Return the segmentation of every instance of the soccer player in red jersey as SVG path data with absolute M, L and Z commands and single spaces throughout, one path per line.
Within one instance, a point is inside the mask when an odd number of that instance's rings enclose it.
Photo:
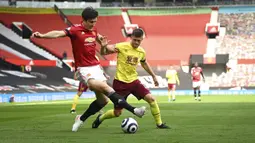
M 202 71 L 202 68 L 198 66 L 198 65 L 197 61 L 194 65 L 195 66 L 191 69 L 192 81 L 192 85 L 193 87 L 195 100 L 201 101 L 201 96 L 200 98 L 201 94 L 200 87 L 202 83 L 201 81 L 201 77 L 202 75 L 204 82 L 205 80 L 204 75 Z M 197 96 L 197 92 L 196 92 L 198 89 L 198 99 Z
M 41 38 L 49 38 L 47 39 L 58 38 L 68 36 L 71 41 L 73 52 L 77 77 L 80 81 L 87 85 L 91 91 L 94 91 L 97 99 L 91 103 L 87 110 L 81 115 L 77 115 L 75 119 L 75 123 L 73 125 L 72 131 L 76 132 L 83 123 L 87 118 L 101 110 L 108 102 L 107 97 L 116 105 L 124 108 L 131 112 L 139 117 L 143 116 L 145 112 L 145 107 L 136 108 L 127 103 L 125 99 L 114 91 L 112 87 L 109 86 L 106 82 L 106 78 L 103 73 L 103 71 L 100 67 L 100 63 L 96 57 L 96 42 L 101 44 L 100 40 L 102 37 L 97 31 L 95 25 L 97 21 L 98 13 L 96 10 L 91 7 L 86 7 L 83 11 L 81 15 L 83 20 L 81 24 L 77 24 L 68 28 L 64 30 L 54 30 L 44 34 L 37 32 L 33 33 L 32 37 Z

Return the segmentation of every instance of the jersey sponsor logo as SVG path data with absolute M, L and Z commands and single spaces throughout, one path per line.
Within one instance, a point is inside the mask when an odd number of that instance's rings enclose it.
M 126 63 L 132 65 L 137 65 L 138 63 L 138 57 L 131 56 L 127 56 Z
M 90 43 L 95 42 L 95 38 L 91 37 L 89 37 L 85 39 L 85 42 Z

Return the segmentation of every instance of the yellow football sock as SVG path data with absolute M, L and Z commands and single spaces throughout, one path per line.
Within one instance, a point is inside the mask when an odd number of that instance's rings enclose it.
M 175 99 L 175 91 L 172 91 L 172 99 Z
M 114 113 L 114 112 L 113 108 L 112 110 L 109 110 L 105 112 L 105 113 L 101 115 L 99 119 L 101 122 L 105 120 L 106 119 L 115 118 L 116 117 Z
M 73 99 L 72 109 L 70 110 L 75 110 L 78 102 L 79 95 L 78 94 L 76 95 L 75 96 Z
M 161 125 L 162 123 L 160 112 L 160 110 L 156 101 L 149 103 L 151 110 L 151 112 L 154 118 L 157 125 Z
M 168 94 L 168 100 L 171 100 L 171 91 L 169 89 Z

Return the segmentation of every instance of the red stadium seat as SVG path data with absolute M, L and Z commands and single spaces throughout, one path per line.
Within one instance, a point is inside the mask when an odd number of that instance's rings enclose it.
M 7 59 L 22 59 L 22 58 L 14 54 L 4 50 L 3 51 L 0 47 L 0 58 Z
M 174 60 L 178 59 L 187 61 L 190 55 L 195 53 L 198 54 L 204 54 L 206 49 L 207 38 L 204 32 L 204 28 L 206 24 L 210 19 L 210 14 L 199 14 L 195 15 L 178 15 L 156 16 L 131 16 L 131 20 L 133 24 L 137 24 L 145 30 L 147 38 L 144 40 L 143 45 L 147 52 L 147 58 L 151 60 Z
M 66 28 L 67 27 L 65 23 L 63 22 L 58 14 L 14 14 L 2 13 L 1 15 L 1 19 L 5 24 L 9 25 L 13 22 L 23 22 L 27 24 L 34 31 L 38 31 L 43 33 L 52 30 L 62 30 Z M 48 49 L 48 50 L 61 57 L 62 57 L 63 52 L 66 51 L 67 53 L 68 58 L 73 58 L 72 52 L 71 49 L 71 45 L 68 38 L 63 38 L 59 39 L 50 39 L 52 40 L 44 39 L 31 39 L 39 45 L 41 45 Z

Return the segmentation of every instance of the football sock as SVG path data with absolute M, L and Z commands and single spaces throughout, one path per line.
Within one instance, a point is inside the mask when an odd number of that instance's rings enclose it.
M 172 94 L 172 99 L 175 100 L 175 91 L 173 89 Z
M 200 97 L 201 92 L 199 88 L 198 93 L 198 97 Z
M 196 97 L 196 89 L 194 89 L 194 97 Z
M 101 105 L 103 104 L 99 104 L 96 100 L 92 102 L 89 107 L 83 114 L 80 118 L 80 120 L 84 121 L 89 117 L 92 115 L 93 115 L 101 110 L 105 105 L 106 104 Z
M 162 123 L 160 112 L 160 110 L 156 101 L 152 101 L 154 102 L 149 103 L 151 110 L 151 112 L 157 125 L 161 125 Z
M 121 96 L 115 92 L 111 92 L 113 93 L 110 93 L 108 97 L 109 97 L 112 102 L 116 105 L 117 105 L 122 108 L 124 108 L 129 111 L 133 113 L 134 113 L 134 109 L 136 108 L 127 103 L 125 99 Z
M 75 110 L 78 102 L 78 98 L 79 98 L 78 94 L 74 96 L 76 97 L 73 98 L 73 100 L 72 108 L 70 109 Z
M 170 102 L 171 98 L 171 92 L 172 91 L 168 90 L 168 99 Z
M 108 119 L 113 118 L 118 116 L 115 116 L 113 108 L 112 110 L 109 110 L 103 114 L 99 117 L 100 122 L 102 122 L 106 119 Z

